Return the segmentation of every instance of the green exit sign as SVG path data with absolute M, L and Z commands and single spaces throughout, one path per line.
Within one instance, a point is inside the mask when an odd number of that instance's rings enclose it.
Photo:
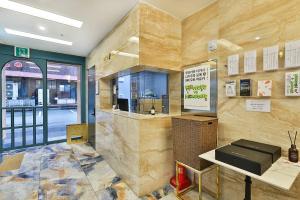
M 14 56 L 18 57 L 29 58 L 30 56 L 30 49 L 28 48 L 18 47 L 14 47 Z

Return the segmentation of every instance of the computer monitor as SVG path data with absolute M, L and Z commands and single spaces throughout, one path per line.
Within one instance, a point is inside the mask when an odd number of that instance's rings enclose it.
M 129 108 L 128 99 L 122 99 L 118 98 L 117 101 L 118 106 L 120 110 L 125 111 L 129 111 Z

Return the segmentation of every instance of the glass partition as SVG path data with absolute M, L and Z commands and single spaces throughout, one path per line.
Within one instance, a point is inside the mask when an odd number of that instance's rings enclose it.
M 169 113 L 169 108 L 168 85 L 168 74 L 164 72 L 143 71 L 141 72 L 135 73 L 119 77 L 113 80 L 112 79 L 113 91 L 113 105 L 117 105 L 120 110 L 144 114 L 149 114 L 152 107 L 154 107 L 157 113 Z
M 70 124 L 77 124 L 80 120 L 80 116 L 78 106 L 80 104 L 79 100 L 80 94 L 79 86 L 80 82 L 80 65 L 75 65 L 63 63 L 47 62 L 47 75 L 48 89 L 47 93 L 48 99 L 47 98 L 48 108 L 48 141 L 54 141 L 66 139 L 66 126 Z

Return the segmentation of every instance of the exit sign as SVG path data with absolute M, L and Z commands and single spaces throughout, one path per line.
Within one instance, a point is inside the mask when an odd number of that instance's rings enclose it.
M 14 47 L 14 56 L 18 57 L 29 58 L 30 56 L 30 49 L 28 48 L 18 47 Z

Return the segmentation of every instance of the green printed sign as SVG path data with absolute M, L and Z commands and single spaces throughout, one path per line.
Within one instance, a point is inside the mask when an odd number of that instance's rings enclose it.
M 30 58 L 30 49 L 28 48 L 18 47 L 14 47 L 14 56 L 19 57 L 26 58 Z
M 210 110 L 210 66 L 208 65 L 202 65 L 200 66 L 191 68 L 184 70 L 184 108 L 187 109 L 203 110 L 208 111 Z

